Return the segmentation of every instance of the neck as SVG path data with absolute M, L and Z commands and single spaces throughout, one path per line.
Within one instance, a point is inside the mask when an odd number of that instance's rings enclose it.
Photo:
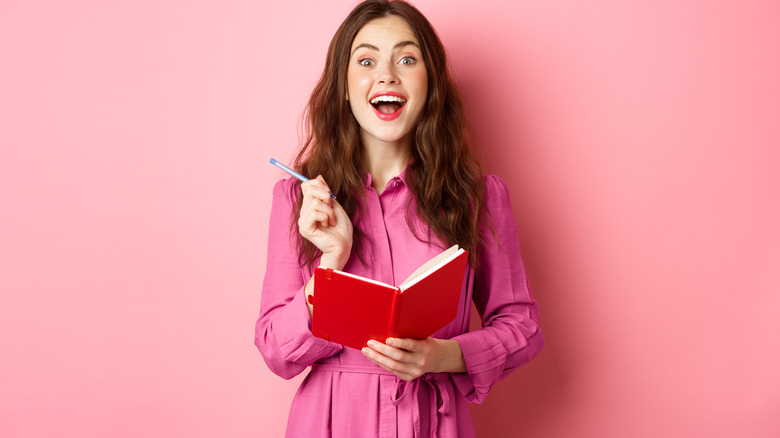
M 390 179 L 398 175 L 405 169 L 411 158 L 411 137 L 409 136 L 395 142 L 386 142 L 375 139 L 363 139 L 363 147 L 367 170 L 368 170 L 372 177 L 372 186 L 378 193 L 382 193 Z

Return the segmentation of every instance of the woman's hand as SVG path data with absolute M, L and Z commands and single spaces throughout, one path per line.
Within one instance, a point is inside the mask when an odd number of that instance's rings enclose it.
M 391 372 L 401 379 L 409 381 L 416 379 L 426 373 L 449 372 L 466 372 L 466 366 L 460 346 L 456 341 L 430 338 L 423 340 L 388 338 L 384 344 L 374 340 L 368 341 L 368 346 L 362 349 L 362 353 L 374 363 Z
M 300 234 L 315 245 L 323 253 L 320 264 L 333 269 L 342 269 L 349 258 L 351 252 L 353 231 L 352 224 L 345 211 L 335 199 L 331 197 L 329 188 L 322 176 L 317 177 L 301 184 L 303 198 L 298 225 Z

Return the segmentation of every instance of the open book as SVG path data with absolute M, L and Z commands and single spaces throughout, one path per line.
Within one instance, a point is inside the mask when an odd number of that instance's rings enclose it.
M 315 268 L 314 279 L 312 332 L 315 336 L 361 350 L 370 338 L 384 342 L 387 337 L 422 339 L 427 338 L 453 320 L 456 316 L 467 263 L 467 251 L 454 245 L 426 263 L 409 276 L 401 285 L 395 286 L 341 271 L 322 267 Z

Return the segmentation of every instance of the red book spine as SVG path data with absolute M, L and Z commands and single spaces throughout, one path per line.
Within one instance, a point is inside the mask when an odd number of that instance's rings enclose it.
M 388 332 L 388 337 L 397 337 L 400 329 L 399 325 L 400 323 L 400 315 L 402 306 L 401 306 L 400 302 L 403 294 L 400 288 L 396 288 L 391 304 L 390 310 L 390 314 Z M 383 343 L 385 340 L 382 340 Z

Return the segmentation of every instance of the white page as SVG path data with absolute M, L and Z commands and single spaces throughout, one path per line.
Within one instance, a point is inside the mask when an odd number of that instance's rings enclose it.
M 456 244 L 435 257 L 424 264 L 410 275 L 400 286 L 402 290 L 406 289 L 418 281 L 456 257 L 459 254 L 465 250 L 459 249 L 457 244 Z

